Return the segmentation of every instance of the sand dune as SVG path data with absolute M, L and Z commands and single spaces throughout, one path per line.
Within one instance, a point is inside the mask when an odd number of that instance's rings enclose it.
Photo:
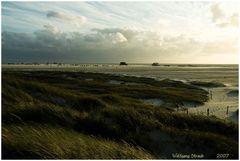
M 184 106 L 188 108 L 188 112 L 190 113 L 206 115 L 207 115 L 207 109 L 209 109 L 209 114 L 210 116 L 213 115 L 219 118 L 231 120 L 231 118 L 233 118 L 233 120 L 237 120 L 235 119 L 236 118 L 230 117 L 238 108 L 238 96 L 234 97 L 228 96 L 227 94 L 229 91 L 237 89 L 238 88 L 234 87 L 228 86 L 229 87 L 211 88 L 210 91 L 212 91 L 212 99 L 211 99 L 203 105 L 202 106 L 198 106 L 195 108 L 189 108 L 193 106 Z M 227 107 L 229 107 L 228 110 L 228 114 L 227 111 Z

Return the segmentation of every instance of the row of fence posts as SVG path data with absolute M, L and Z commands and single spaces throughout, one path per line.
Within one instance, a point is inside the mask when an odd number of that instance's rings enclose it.
M 210 91 L 208 87 L 208 92 L 210 96 L 210 100 L 211 99 L 213 98 L 213 94 L 211 90 Z M 208 107 L 207 109 L 207 116 L 211 115 L 210 114 L 210 111 Z M 228 115 L 229 111 L 229 106 L 227 106 L 226 115 Z M 188 107 L 186 110 L 186 114 L 188 115 L 189 111 L 188 112 Z M 179 105 L 177 105 L 177 111 L 179 111 Z M 196 105 L 195 106 L 196 108 Z
M 210 114 L 210 111 L 208 107 L 207 109 L 207 116 L 211 115 Z M 229 106 L 227 106 L 226 115 L 228 115 L 229 111 Z M 188 115 L 189 111 L 188 112 L 188 107 L 186 110 L 186 114 Z

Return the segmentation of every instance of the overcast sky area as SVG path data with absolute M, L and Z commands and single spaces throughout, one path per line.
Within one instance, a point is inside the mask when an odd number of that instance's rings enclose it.
M 18 63 L 23 62 L 28 63 L 35 62 L 44 63 L 48 62 L 77 63 L 117 63 L 124 61 L 131 63 L 150 63 L 154 62 L 165 63 L 183 63 L 187 64 L 194 63 L 231 64 L 238 63 L 238 55 L 239 5 L 237 1 L 211 2 L 213 1 L 193 2 L 188 1 L 168 2 L 98 2 L 87 2 L 2 2 L 2 63 Z

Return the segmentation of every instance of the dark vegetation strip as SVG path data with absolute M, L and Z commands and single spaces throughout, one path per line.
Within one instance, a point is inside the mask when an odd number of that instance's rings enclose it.
M 195 81 L 191 81 L 190 84 L 198 86 L 206 87 L 210 88 L 219 87 L 224 87 L 226 86 L 222 83 L 218 82 L 207 82 Z
M 170 110 L 173 107 L 145 105 L 139 98 L 160 98 L 164 100 L 178 104 L 186 100 L 204 103 L 207 99 L 207 92 L 201 89 L 178 82 L 166 81 L 160 82 L 147 78 L 123 77 L 103 74 L 87 73 L 63 72 L 3 72 L 2 81 L 2 121 L 3 125 L 8 131 L 2 131 L 5 137 L 23 136 L 29 131 L 35 131 L 42 133 L 41 131 L 58 131 L 55 127 L 62 127 L 61 138 L 69 130 L 74 132 L 75 137 L 84 135 L 92 135 L 98 138 L 105 138 L 120 146 L 125 142 L 132 145 L 124 148 L 131 148 L 134 152 L 133 156 L 124 152 L 118 155 L 120 152 L 112 151 L 111 155 L 102 148 L 102 152 L 107 154 L 98 154 L 99 158 L 152 158 L 153 156 L 158 158 L 171 157 L 171 153 L 180 151 L 176 147 L 186 147 L 197 153 L 204 153 L 206 158 L 216 158 L 216 153 L 223 152 L 231 154 L 230 158 L 237 158 L 238 150 L 238 128 L 236 124 L 227 122 L 214 118 L 194 115 L 190 115 L 175 113 Z M 21 152 L 21 158 L 72 158 L 93 159 L 93 156 L 87 154 L 82 156 L 76 154 L 81 152 L 77 150 L 75 155 L 66 154 L 58 155 L 51 151 L 49 156 L 43 152 L 39 152 L 39 155 L 35 155 L 36 151 L 26 154 L 24 145 L 26 140 L 14 140 L 8 139 L 3 142 L 3 146 L 6 150 L 3 155 L 7 158 L 12 158 L 15 153 Z M 165 148 L 164 141 L 155 140 L 151 137 L 151 133 L 156 130 L 171 138 L 169 141 L 173 145 L 172 150 L 164 151 Z M 108 83 L 109 80 L 118 80 L 130 82 L 137 81 L 145 84 L 148 86 L 122 85 L 113 85 Z M 146 149 L 140 152 L 133 150 L 139 147 Z M 15 127 L 23 128 L 22 134 L 18 132 Z M 69 139 L 66 144 L 69 146 L 75 141 Z M 58 145 L 54 148 L 64 148 L 65 143 Z M 29 144 L 34 145 L 36 140 L 29 139 Z M 50 147 L 42 145 L 44 150 L 48 151 Z M 37 127 L 44 124 L 44 130 Z M 85 81 L 86 78 L 92 78 L 92 81 Z M 32 125 L 34 128 L 26 128 L 27 125 Z M 205 146 L 211 147 L 212 151 L 208 148 L 204 149 Z M 76 146 L 82 145 L 76 141 Z M 106 146 L 109 144 L 104 142 L 102 145 Z M 65 79 L 72 76 L 74 79 Z M 44 137 L 39 137 L 40 140 L 44 140 Z M 87 149 L 92 146 L 85 145 Z M 52 136 L 44 141 L 47 142 Z M 146 150 L 152 154 L 147 154 Z

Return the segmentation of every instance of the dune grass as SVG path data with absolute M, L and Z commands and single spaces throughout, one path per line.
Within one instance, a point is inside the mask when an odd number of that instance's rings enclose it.
M 199 86 L 211 88 L 218 87 L 224 87 L 226 86 L 222 83 L 218 82 L 209 82 L 195 81 L 191 81 L 190 84 Z
M 100 139 L 93 136 L 88 136 L 76 132 L 71 130 L 67 130 L 63 128 L 59 127 L 51 127 L 48 125 L 40 125 L 36 124 L 31 126 L 7 126 L 3 128 L 2 145 L 3 143 L 3 159 L 65 159 L 127 159 L 154 159 L 154 157 L 143 149 L 139 147 L 133 147 L 126 143 L 118 143 L 108 140 L 104 139 Z
M 179 104 L 184 101 L 193 101 L 203 103 L 208 99 L 207 92 L 199 88 L 179 82 L 175 82 L 170 80 L 156 81 L 152 79 L 146 78 L 124 77 L 101 74 L 66 72 L 3 72 L 2 89 L 2 112 L 3 134 L 3 154 L 4 158 L 59 159 L 130 159 L 171 158 L 172 153 L 181 152 L 186 153 L 190 152 L 203 153 L 206 158 L 215 158 L 217 153 L 229 153 L 231 158 L 238 158 L 238 126 L 233 123 L 229 123 L 215 118 L 196 115 L 188 115 L 180 113 L 176 113 L 171 110 L 174 106 L 169 107 L 165 104 L 161 106 L 146 105 L 139 98 L 160 98 L 166 102 L 174 104 Z M 126 85 L 122 84 L 118 85 L 108 84 L 109 80 L 119 80 L 129 82 L 136 82 L 146 84 L 144 86 L 134 85 Z M 152 133 L 156 131 L 161 134 L 157 139 L 152 137 Z M 163 139 L 167 136 L 169 138 L 168 143 Z M 159 140 L 162 135 L 166 136 Z M 93 79 L 87 82 L 86 79 Z M 169 143 L 169 148 L 165 147 Z M 67 79 L 70 77 L 75 79 Z M 212 148 L 204 148 L 207 146 Z

